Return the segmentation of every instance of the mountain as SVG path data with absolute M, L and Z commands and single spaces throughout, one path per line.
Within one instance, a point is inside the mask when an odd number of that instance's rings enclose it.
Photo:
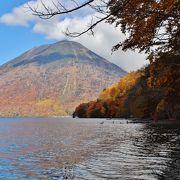
M 91 51 L 79 43 L 71 41 L 63 41 L 53 44 L 36 47 L 28 51 L 16 58 L 8 62 L 0 67 L 0 116 L 54 116 L 70 114 L 78 104 L 92 100 L 96 98 L 101 90 L 119 80 L 120 77 L 124 76 L 127 73 L 119 67 L 115 65 Z

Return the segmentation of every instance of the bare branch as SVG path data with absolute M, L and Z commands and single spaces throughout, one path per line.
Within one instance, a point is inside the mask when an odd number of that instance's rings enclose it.
M 91 3 L 95 1 L 96 0 L 90 0 L 86 2 L 80 5 L 79 5 L 76 3 L 75 3 L 76 5 L 77 6 L 71 9 L 66 9 L 59 1 L 58 3 L 62 9 L 62 11 L 59 7 L 58 9 L 56 4 L 55 7 L 58 10 L 56 11 L 55 11 L 49 7 L 48 7 L 44 4 L 45 3 L 41 1 L 41 3 L 43 6 L 45 10 L 45 12 L 41 11 L 39 11 L 37 7 L 35 8 L 29 5 L 31 4 L 28 4 L 28 6 L 33 13 L 33 15 L 38 16 L 43 19 L 49 19 L 53 17 L 53 16 L 66 14 L 71 13 L 80 9 L 86 6 L 91 4 Z M 74 2 L 76 1 L 72 1 Z
M 67 29 L 65 33 L 65 35 L 69 36 L 70 37 L 78 37 L 90 31 L 91 31 L 91 34 L 94 35 L 94 34 L 93 30 L 95 26 L 96 26 L 100 23 L 108 19 L 111 15 L 111 14 L 108 15 L 102 18 L 94 23 L 91 22 L 91 23 L 90 27 L 85 30 L 81 32 L 75 32 L 71 33 L 67 27 Z
M 159 46 L 156 51 L 162 50 L 166 51 L 170 46 L 176 50 L 175 46 L 179 46 L 179 41 L 178 37 L 180 30 L 179 26 L 180 22 L 179 3 L 175 0 L 173 6 L 169 7 L 167 3 L 163 0 L 157 1 L 143 1 L 139 5 L 139 1 L 133 0 L 84 0 L 84 2 L 78 3 L 78 0 L 70 0 L 71 4 L 69 8 L 65 5 L 59 0 L 56 4 L 52 1 L 54 8 L 47 6 L 46 3 L 41 0 L 41 4 L 44 10 L 45 11 L 40 11 L 37 6 L 32 8 L 29 4 L 29 8 L 33 13 L 34 15 L 38 16 L 43 19 L 49 19 L 55 16 L 60 15 L 64 15 L 79 11 L 87 7 L 97 13 L 93 14 L 89 14 L 92 18 L 86 29 L 80 32 L 70 32 L 68 28 L 64 34 L 71 37 L 78 37 L 84 34 L 89 32 L 94 36 L 94 28 L 100 23 L 104 21 L 110 24 L 114 24 L 116 27 L 120 27 L 120 29 L 124 34 L 128 33 L 128 37 L 123 41 L 114 46 L 113 50 L 117 50 L 120 46 L 123 50 L 132 49 L 138 49 L 146 52 L 153 51 L 153 46 Z M 97 20 L 94 23 L 93 20 Z

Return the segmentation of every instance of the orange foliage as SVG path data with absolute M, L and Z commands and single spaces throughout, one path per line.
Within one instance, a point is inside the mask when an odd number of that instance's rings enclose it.
M 176 118 L 180 117 L 179 110 L 180 88 L 180 69 L 176 64 L 177 58 L 171 56 L 159 60 L 153 63 L 144 69 L 140 71 L 130 73 L 124 77 L 117 83 L 106 89 L 101 93 L 97 101 L 90 102 L 86 104 L 87 106 L 86 117 L 106 117 L 110 118 L 125 117 L 129 117 L 150 118 L 152 113 L 156 113 L 159 119 L 170 118 Z M 171 63 L 168 62 L 171 61 Z

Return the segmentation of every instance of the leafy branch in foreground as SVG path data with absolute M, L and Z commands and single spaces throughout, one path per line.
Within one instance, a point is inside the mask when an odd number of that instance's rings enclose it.
M 78 0 L 73 0 L 69 1 L 71 5 L 63 3 L 64 2 L 60 0 L 55 4 L 52 0 L 53 7 L 47 6 L 45 2 L 41 1 L 42 8 L 44 9 L 40 11 L 38 7 L 33 7 L 29 5 L 30 10 L 32 11 L 34 15 L 38 16 L 43 19 L 49 19 L 55 16 L 61 16 L 73 13 L 74 12 L 80 12 L 80 10 L 86 10 L 86 8 L 90 8 L 95 14 L 100 14 L 97 18 L 91 12 L 92 19 L 89 25 L 86 29 L 81 32 L 70 32 L 68 28 L 65 33 L 68 36 L 73 37 L 77 37 L 89 32 L 93 35 L 95 31 L 93 31 L 96 26 L 104 21 L 104 22 L 115 25 L 117 27 L 126 35 L 126 39 L 117 43 L 112 50 L 117 50 L 121 47 L 125 51 L 129 49 L 134 50 L 138 49 L 140 52 L 143 51 L 150 54 L 149 58 L 152 62 L 154 57 L 160 53 L 164 53 L 179 54 L 180 48 L 180 5 L 179 0 L 112 0 L 87 0 L 80 3 Z

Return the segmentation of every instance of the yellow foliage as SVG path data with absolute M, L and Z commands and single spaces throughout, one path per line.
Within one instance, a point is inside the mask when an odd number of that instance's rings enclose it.
M 123 78 L 119 81 L 118 86 L 121 92 L 119 92 L 123 95 L 124 94 L 133 87 L 134 87 L 137 82 L 138 79 L 142 76 L 142 72 L 138 71 L 136 72 L 131 72 L 129 73 Z
M 134 87 L 137 82 L 138 79 L 142 76 L 142 72 L 138 71 L 136 72 L 131 72 L 129 73 L 121 79 L 118 83 L 114 84 L 100 93 L 99 98 L 99 99 L 104 100 L 111 100 L 115 101 L 118 96 L 121 96 L 127 93 L 127 91 L 128 91 L 133 87 Z
M 179 76 L 180 72 L 179 66 L 177 65 L 179 60 L 179 56 L 165 57 L 152 63 L 147 67 L 136 72 L 132 72 L 128 74 L 124 77 L 117 83 L 105 89 L 99 96 L 98 100 L 85 104 L 83 109 L 81 107 L 75 112 L 75 116 L 82 117 L 108 117 L 113 118 L 124 117 L 129 118 L 127 117 L 149 118 L 153 118 L 154 113 L 158 119 L 162 119 L 171 118 L 177 119 L 180 117 L 179 108 L 180 84 L 180 80 Z M 83 110 L 83 116 L 77 112 L 81 112 Z
M 42 108 L 42 112 L 43 110 L 45 114 L 52 115 L 65 115 L 65 112 L 63 107 L 61 103 L 57 100 L 52 99 L 48 98 L 49 99 L 40 100 L 36 103 L 38 107 L 39 106 L 41 110 Z
M 47 108 L 52 106 L 54 102 L 53 101 L 52 99 L 46 99 L 42 100 L 39 100 L 37 103 L 37 105 L 43 107 Z

